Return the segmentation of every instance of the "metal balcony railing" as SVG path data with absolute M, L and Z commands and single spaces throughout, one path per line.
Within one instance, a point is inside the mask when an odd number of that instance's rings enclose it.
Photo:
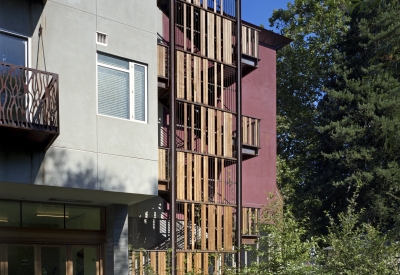
M 33 131 L 35 133 L 29 136 L 35 141 L 43 143 L 47 148 L 59 134 L 59 92 L 58 75 L 56 74 L 20 66 L 0 62 L 0 127 L 1 131 L 9 130 L 9 132 Z
M 259 148 L 260 146 L 260 119 L 250 117 L 246 116 L 242 116 L 242 123 L 243 127 L 242 131 L 243 135 L 243 145 L 246 145 L 255 147 Z

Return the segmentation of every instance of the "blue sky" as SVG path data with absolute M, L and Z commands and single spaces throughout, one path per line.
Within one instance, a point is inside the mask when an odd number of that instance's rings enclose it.
M 278 9 L 281 8 L 286 9 L 288 2 L 293 2 L 293 0 L 242 0 L 242 19 L 255 25 L 265 24 L 264 25 L 266 29 L 270 29 L 268 20 L 271 16 L 274 9 Z

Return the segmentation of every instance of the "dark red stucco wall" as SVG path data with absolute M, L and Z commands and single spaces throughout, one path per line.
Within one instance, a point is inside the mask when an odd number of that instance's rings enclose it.
M 269 192 L 275 193 L 277 189 L 276 184 L 276 51 L 262 46 L 259 46 L 260 56 L 259 67 L 254 71 L 243 78 L 242 85 L 242 93 L 243 115 L 249 116 L 261 119 L 260 132 L 260 145 L 259 156 L 254 157 L 243 161 L 242 177 L 243 183 L 243 207 L 258 207 L 266 204 L 267 198 Z

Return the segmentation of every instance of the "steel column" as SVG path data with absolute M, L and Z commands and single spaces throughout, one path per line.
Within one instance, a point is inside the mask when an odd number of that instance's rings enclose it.
M 176 148 L 176 109 L 175 111 L 176 103 L 176 78 L 175 71 L 176 71 L 175 50 L 175 0 L 170 0 L 169 7 L 170 12 L 169 17 L 169 42 L 170 56 L 169 77 L 170 99 L 170 159 L 171 163 L 170 176 L 170 209 L 171 231 L 171 275 L 176 275 L 176 249 L 177 241 L 176 218 L 176 171 L 176 155 L 177 157 Z
M 241 30 L 242 30 L 241 7 L 241 0 L 236 0 L 236 68 L 237 72 L 236 77 L 236 84 L 237 92 L 236 109 L 237 113 L 236 120 L 236 134 L 237 132 L 236 141 L 237 166 L 236 173 L 237 186 L 236 193 L 237 206 L 236 215 L 236 232 L 237 260 L 237 266 L 239 269 L 242 265 L 241 253 L 242 241 L 242 44 L 241 46 L 242 39 L 242 35 Z

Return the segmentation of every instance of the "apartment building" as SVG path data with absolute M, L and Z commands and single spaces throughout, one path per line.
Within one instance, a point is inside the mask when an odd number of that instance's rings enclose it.
M 150 268 L 158 274 L 181 274 L 192 271 L 204 274 L 222 274 L 225 267 L 249 262 L 246 255 L 236 252 L 239 243 L 253 244 L 257 236 L 256 223 L 268 192 L 276 192 L 275 162 L 276 148 L 275 110 L 276 106 L 276 51 L 291 40 L 241 20 L 238 0 L 150 0 L 0 0 L 0 275 L 62 275 L 143 274 Z

